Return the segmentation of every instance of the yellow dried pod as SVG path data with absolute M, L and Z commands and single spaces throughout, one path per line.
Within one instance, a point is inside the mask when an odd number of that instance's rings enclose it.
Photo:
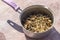
M 51 23 L 53 21 L 49 19 L 48 22 Z

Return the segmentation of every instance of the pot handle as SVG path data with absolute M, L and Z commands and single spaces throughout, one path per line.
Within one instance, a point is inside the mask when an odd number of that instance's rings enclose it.
M 13 0 L 1 0 L 10 6 L 16 11 L 20 13 L 22 11 L 19 6 L 14 3 Z

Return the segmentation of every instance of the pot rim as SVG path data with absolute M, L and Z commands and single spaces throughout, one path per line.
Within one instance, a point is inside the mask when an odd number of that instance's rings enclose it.
M 48 31 L 54 27 L 54 17 L 52 13 L 54 13 L 50 8 L 44 5 L 32 5 L 27 7 L 23 10 L 23 11 L 28 8 L 32 7 L 33 6 L 43 6 L 41 7 L 45 8 L 50 11 L 53 17 L 53 22 L 50 28 L 47 30 L 43 32 L 37 33 L 32 32 L 28 30 L 26 30 L 22 24 L 21 22 L 21 24 L 23 28 L 24 29 L 29 32 L 36 34 L 39 34 L 44 33 Z M 20 16 L 22 17 L 21 14 Z M 20 21 L 21 21 L 21 20 L 20 19 Z

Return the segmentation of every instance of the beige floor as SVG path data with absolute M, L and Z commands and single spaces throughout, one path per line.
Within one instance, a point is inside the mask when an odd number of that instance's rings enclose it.
M 0 35 L 0 40 L 35 40 L 35 39 L 29 39 L 25 37 L 24 33 L 20 32 L 13 28 L 12 26 L 11 26 L 7 23 L 8 20 L 10 20 L 14 22 L 17 24 L 20 25 L 19 16 L 20 14 L 14 11 L 12 8 L 0 0 L 0 31 L 1 33 L 0 34 L 2 34 L 2 35 Z M 55 19 L 54 21 L 55 21 L 54 26 L 58 33 L 53 35 L 52 33 L 53 37 L 49 38 L 48 36 L 47 38 L 44 39 L 38 39 L 38 40 L 45 40 L 46 39 L 46 40 L 60 40 L 60 34 L 59 33 L 60 33 L 60 0 L 14 0 L 15 3 L 20 6 L 21 9 L 23 10 L 25 8 L 31 5 L 45 5 L 45 6 L 48 6 L 49 8 L 51 8 L 52 11 L 54 12 L 53 14 Z M 19 26 L 18 26 L 19 27 Z M 2 36 L 3 35 L 3 36 Z M 55 37 L 54 37 L 55 36 Z

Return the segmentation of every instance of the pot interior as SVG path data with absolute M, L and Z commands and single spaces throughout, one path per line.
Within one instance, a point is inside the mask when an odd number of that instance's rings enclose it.
M 31 15 L 41 14 L 46 16 L 50 17 L 50 18 L 52 21 L 53 24 L 53 18 L 54 20 L 53 15 L 49 8 L 46 7 L 41 5 L 32 5 L 34 6 L 30 6 L 26 8 L 22 11 L 21 19 L 21 23 L 24 27 L 24 24 L 27 18 Z

